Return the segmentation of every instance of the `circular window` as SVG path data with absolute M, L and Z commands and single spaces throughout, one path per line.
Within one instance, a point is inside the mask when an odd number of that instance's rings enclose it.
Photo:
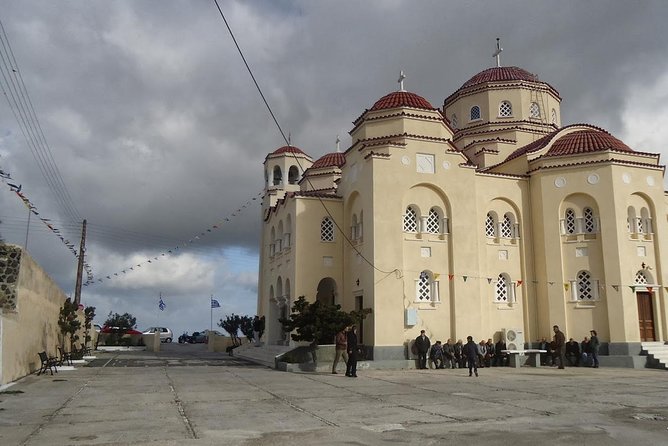
M 654 177 L 650 176 L 649 175 L 646 179 L 647 184 L 650 186 L 654 186 L 655 184 L 655 182 Z
M 563 177 L 559 177 L 555 179 L 554 183 L 557 188 L 561 188 L 565 186 L 567 182 L 565 178 Z
M 407 156 L 403 156 L 401 160 L 403 165 L 409 165 L 410 163 L 410 158 Z
M 597 174 L 590 174 L 587 179 L 588 183 L 593 185 L 599 183 L 600 179 L 599 175 Z
M 443 168 L 447 170 L 448 169 L 450 169 L 451 165 L 452 164 L 448 161 L 444 161 L 442 164 Z
M 630 184 L 631 182 L 631 177 L 628 173 L 624 173 L 622 176 L 622 181 L 626 184 Z

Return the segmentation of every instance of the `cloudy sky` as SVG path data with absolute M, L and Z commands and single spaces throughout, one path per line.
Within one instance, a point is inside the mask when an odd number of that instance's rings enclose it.
M 212 0 L 55 1 L 3 0 L 0 16 L 15 62 L 3 57 L 4 89 L 9 90 L 11 78 L 22 79 L 43 134 L 53 160 L 65 188 L 55 188 L 53 174 L 44 174 L 20 125 L 6 90 L 0 106 L 0 169 L 8 173 L 37 210 L 78 247 L 81 217 L 88 220 L 87 259 L 96 281 L 83 289 L 82 303 L 96 307 L 100 323 L 110 311 L 135 315 L 140 329 L 155 324 L 170 326 L 175 333 L 205 329 L 210 325 L 209 296 L 214 295 L 223 306 L 213 312 L 215 320 L 229 313 L 255 314 L 256 304 L 260 211 L 258 195 L 263 190 L 263 158 L 284 143 L 252 81 Z M 399 70 L 406 71 L 405 87 L 438 106 L 470 77 L 494 64 L 495 38 L 502 38 L 502 65 L 523 67 L 553 85 L 562 95 L 562 124 L 587 122 L 604 128 L 636 150 L 663 153 L 662 163 L 668 158 L 668 31 L 668 1 L 401 1 L 218 1 L 275 115 L 292 142 L 315 158 L 335 150 L 336 135 L 341 135 L 343 149 L 349 146 L 350 123 L 382 96 L 396 89 Z M 28 231 L 28 210 L 6 184 L 0 184 L 0 233 L 7 241 L 24 246 L 28 232 L 28 251 L 69 295 L 74 289 L 76 263 L 73 253 L 33 215 Z M 161 313 L 157 307 L 159 292 L 168 307 Z

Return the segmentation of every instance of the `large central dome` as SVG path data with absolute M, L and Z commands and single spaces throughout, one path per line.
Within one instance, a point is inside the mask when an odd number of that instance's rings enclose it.
M 484 83 L 491 82 L 516 81 L 521 81 L 540 82 L 538 76 L 518 67 L 494 67 L 485 70 L 475 75 L 462 85 L 461 89 Z

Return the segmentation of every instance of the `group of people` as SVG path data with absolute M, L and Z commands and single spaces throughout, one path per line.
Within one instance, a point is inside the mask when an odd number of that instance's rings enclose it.
M 548 351 L 541 355 L 541 365 L 552 366 L 557 366 L 562 369 L 566 364 L 577 367 L 581 366 L 599 368 L 599 357 L 598 359 L 600 344 L 596 330 L 590 330 L 590 337 L 586 337 L 579 343 L 571 337 L 567 343 L 565 340 L 565 335 L 559 330 L 558 326 L 554 326 L 555 335 L 551 343 L 544 338 L 539 341 L 539 349 Z
M 482 340 L 478 343 L 473 342 L 472 337 L 467 337 L 467 344 L 460 339 L 456 343 L 449 339 L 444 344 L 438 340 L 433 345 L 423 329 L 415 340 L 414 345 L 414 352 L 418 357 L 418 369 L 426 369 L 429 359 L 429 364 L 438 369 L 452 368 L 450 369 L 470 367 L 470 375 L 474 370 L 477 375 L 477 367 L 507 366 L 509 358 L 505 342 L 501 339 L 495 344 L 490 337 L 487 341 Z
M 357 376 L 357 363 L 359 350 L 356 325 L 346 327 L 337 333 L 335 339 L 336 346 L 335 349 L 335 355 L 332 367 L 332 374 L 337 374 L 336 369 L 339 361 L 343 358 L 346 365 L 346 371 L 345 376 L 356 378 Z

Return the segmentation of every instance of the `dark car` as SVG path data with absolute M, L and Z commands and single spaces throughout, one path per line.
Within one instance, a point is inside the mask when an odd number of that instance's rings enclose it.
M 186 342 L 193 343 L 207 343 L 208 341 L 208 337 L 206 333 L 204 332 L 193 332 L 189 337 L 188 341 Z

